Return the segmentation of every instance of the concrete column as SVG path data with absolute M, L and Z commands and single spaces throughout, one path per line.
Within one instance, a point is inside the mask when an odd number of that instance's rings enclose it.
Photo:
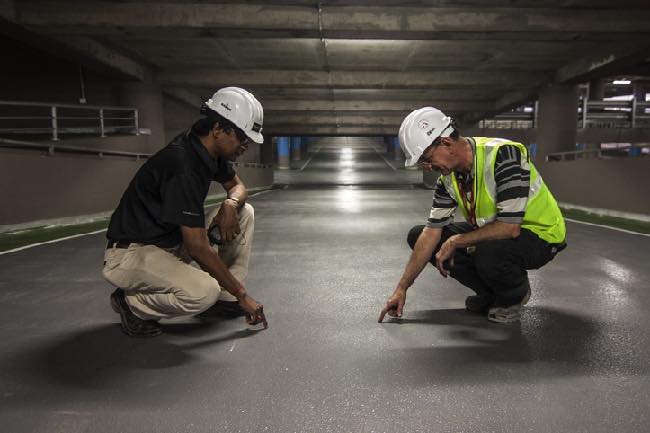
M 291 158 L 293 161 L 297 161 L 301 160 L 301 137 L 291 137 Z
M 14 0 L 2 0 L 0 3 L 0 16 L 10 21 L 16 21 L 16 15 L 15 4 Z
M 395 152 L 394 151 L 394 145 L 392 141 L 391 137 L 384 137 L 384 141 L 386 148 L 386 153 L 388 157 L 394 157 Z
M 397 161 L 404 161 L 405 157 L 405 155 L 401 148 L 399 141 L 399 139 L 396 135 L 395 137 L 391 137 L 391 141 L 393 146 L 394 158 Z
M 589 82 L 589 100 L 603 100 L 605 96 L 605 80 L 601 79 L 594 79 Z
M 277 169 L 290 169 L 290 141 L 289 137 L 277 137 L 277 144 L 278 164 Z
M 144 151 L 154 153 L 166 145 L 165 138 L 165 128 L 163 106 L 163 96 L 161 86 L 155 82 L 151 80 L 145 82 L 125 82 L 120 85 L 118 91 L 118 98 L 120 106 L 126 106 L 138 108 L 139 128 L 147 128 L 151 130 L 151 134 L 148 138 L 148 149 L 141 149 Z
M 639 102 L 645 102 L 645 95 L 647 92 L 645 87 L 639 83 L 633 83 L 633 90 L 634 98 Z
M 248 146 L 248 150 L 237 160 L 242 163 L 260 163 L 261 159 L 261 148 L 264 145 L 252 142 Z
M 543 162 L 549 153 L 568 151 L 573 151 L 576 147 L 577 125 L 577 85 L 556 84 L 546 87 L 540 92 L 539 99 L 537 142 L 538 162 Z
M 274 161 L 273 146 L 273 137 L 264 134 L 264 143 L 260 147 L 260 163 L 268 165 L 273 165 Z
M 429 171 L 422 170 L 423 175 L 422 177 L 423 183 L 424 185 L 430 188 L 434 188 L 437 182 L 438 177 L 440 176 L 440 172 L 435 170 Z

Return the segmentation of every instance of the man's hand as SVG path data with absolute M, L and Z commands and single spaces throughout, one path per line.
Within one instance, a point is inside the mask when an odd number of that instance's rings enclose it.
M 217 214 L 211 223 L 210 227 L 217 225 L 219 228 L 221 239 L 226 242 L 232 241 L 241 231 L 238 220 L 238 211 L 236 202 L 232 200 L 226 199 L 222 204 Z
M 245 291 L 242 295 L 236 296 L 240 306 L 246 311 L 246 322 L 250 325 L 256 325 L 262 323 L 265 329 L 269 328 L 268 327 L 268 323 L 263 310 L 263 305 L 256 302 L 255 299 L 250 296 Z
M 456 248 L 458 248 L 457 241 L 458 235 L 454 235 L 447 239 L 441 246 L 439 250 L 436 254 L 436 267 L 440 273 L 446 279 L 449 273 L 449 272 L 444 266 L 447 261 L 449 262 L 449 268 L 454 267 L 454 257 Z
M 389 316 L 400 318 L 402 317 L 403 309 L 405 303 L 406 297 L 406 290 L 399 288 L 397 288 L 388 300 L 385 305 L 380 314 L 378 321 L 380 323 L 382 322 L 387 312 Z

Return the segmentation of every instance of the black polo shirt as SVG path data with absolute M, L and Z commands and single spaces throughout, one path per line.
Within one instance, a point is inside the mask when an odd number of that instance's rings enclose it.
M 204 227 L 204 202 L 212 180 L 222 183 L 232 180 L 236 174 L 231 164 L 223 158 L 213 159 L 194 133 L 183 133 L 173 139 L 171 143 L 151 157 L 138 171 L 128 186 L 111 218 L 107 234 L 109 240 L 157 245 L 164 248 L 176 246 L 182 242 L 180 226 L 195 227 Z

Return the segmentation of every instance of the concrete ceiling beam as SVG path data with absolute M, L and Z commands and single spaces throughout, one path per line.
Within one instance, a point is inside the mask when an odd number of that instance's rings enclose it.
M 77 51 L 96 62 L 101 63 L 110 68 L 128 77 L 143 81 L 152 74 L 148 68 L 142 65 L 128 56 L 93 39 L 88 37 L 69 37 L 52 37 L 57 41 Z
M 486 101 L 471 102 L 467 101 L 440 100 L 420 101 L 413 101 L 377 100 L 373 101 L 363 100 L 338 100 L 334 101 L 324 100 L 261 100 L 266 112 L 299 111 L 367 111 L 371 112 L 376 111 L 391 111 L 408 112 L 429 105 L 437 107 L 445 107 L 446 110 L 453 111 L 463 111 L 486 110 L 492 108 L 493 103 Z
M 265 128 L 262 132 L 267 136 L 297 135 L 308 136 L 393 136 L 397 135 L 398 131 L 395 127 L 388 126 L 372 127 L 346 126 L 323 126 L 307 125 L 303 126 L 299 125 L 276 125 L 276 126 Z
M 354 30 L 364 30 L 368 29 L 390 31 L 415 32 L 419 31 L 476 32 L 490 31 L 502 32 L 506 31 L 519 32 L 541 31 L 564 32 L 648 32 L 648 22 L 650 11 L 646 10 L 627 11 L 615 10 L 593 10 L 575 9 L 570 12 L 558 9 L 528 8 L 502 8 L 468 7 L 444 8 L 409 7 L 391 8 L 346 6 L 348 7 L 324 7 L 323 23 L 324 29 Z M 613 21 L 617 23 L 616 29 L 612 25 Z
M 390 126 L 398 128 L 408 112 L 402 114 L 389 116 L 383 115 L 375 115 L 369 116 L 352 114 L 326 113 L 315 115 L 303 114 L 277 115 L 275 114 L 266 116 L 264 128 L 280 125 L 306 125 L 329 126 L 367 126 L 371 127 L 378 126 Z
M 649 9 L 626 10 L 614 9 L 571 9 L 571 14 L 561 8 L 485 7 L 433 7 L 341 6 L 324 4 L 322 8 L 321 20 L 323 36 L 330 38 L 351 37 L 356 39 L 373 38 L 412 38 L 412 34 L 426 37 L 429 32 L 467 35 L 480 32 L 482 37 L 497 34 L 536 32 L 545 37 L 566 33 L 626 33 L 633 32 L 648 33 Z M 237 31 L 240 38 L 247 31 L 266 31 L 268 36 L 277 37 L 276 31 L 295 37 L 315 37 L 319 35 L 319 15 L 316 7 L 307 5 L 215 4 L 198 2 L 182 3 L 79 1 L 66 0 L 54 2 L 41 1 L 22 1 L 16 6 L 19 23 L 33 27 L 53 26 L 63 32 L 66 28 L 86 31 L 115 32 L 143 31 L 147 28 L 169 30 L 195 29 L 206 30 L 205 36 L 212 37 L 211 31 L 218 31 L 221 37 L 231 31 Z
M 163 93 L 196 109 L 198 114 L 199 109 L 204 101 L 201 97 L 190 91 L 186 89 L 177 87 L 163 87 Z
M 480 103 L 494 101 L 496 96 L 503 94 L 503 90 L 495 86 L 489 89 L 475 87 L 466 89 L 454 88 L 390 89 L 374 89 L 356 88 L 352 89 L 326 88 L 313 88 L 307 89 L 303 88 L 263 87 L 247 87 L 262 103 L 268 103 L 272 101 L 279 101 L 289 103 L 293 101 L 309 101 L 314 100 L 333 101 L 364 101 L 368 102 L 381 101 L 391 101 L 408 102 L 422 105 L 433 104 L 437 101 L 454 102 L 462 102 L 475 101 Z M 214 92 L 213 86 L 203 88 L 192 88 L 192 91 L 198 94 L 207 96 Z
M 151 76 L 151 72 L 149 68 L 128 56 L 93 39 L 88 37 L 50 36 L 45 36 L 30 30 L 10 19 L 9 15 L 3 15 L 0 19 L 0 33 L 21 41 L 40 50 L 53 53 L 58 57 L 77 63 L 82 63 L 91 69 L 104 73 L 118 75 L 123 78 L 134 79 L 142 81 Z
M 196 28 L 202 29 L 219 28 L 244 29 L 274 29 L 311 30 L 318 29 L 318 12 L 316 8 L 307 6 L 248 4 L 217 4 L 184 2 L 180 3 L 84 1 L 59 0 L 55 2 L 47 1 L 28 1 L 21 1 L 17 12 L 21 23 L 31 26 L 79 27 L 83 28 L 126 29 L 158 28 L 167 29 Z
M 631 67 L 641 64 L 646 64 L 650 62 L 650 44 L 643 44 L 637 44 L 624 46 L 618 45 L 614 45 L 599 52 L 584 57 L 570 63 L 558 69 L 555 75 L 555 82 L 560 83 L 578 83 L 587 81 L 596 78 L 601 78 L 609 75 L 620 73 Z
M 538 72 L 478 71 L 461 70 L 455 71 L 416 72 L 349 71 L 281 70 L 212 70 L 206 68 L 199 70 L 167 70 L 158 75 L 164 85 L 175 86 L 208 87 L 215 88 L 226 85 L 238 85 L 244 87 L 284 87 L 307 88 L 320 87 L 333 88 L 408 88 L 455 87 L 461 88 L 495 86 L 502 87 L 506 89 L 528 87 L 530 83 L 549 79 L 549 74 Z
M 0 0 L 0 17 L 10 21 L 15 21 L 16 15 L 15 2 L 12 0 Z

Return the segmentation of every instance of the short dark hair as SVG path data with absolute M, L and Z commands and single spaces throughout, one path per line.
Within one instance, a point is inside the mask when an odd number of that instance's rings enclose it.
M 209 108 L 204 104 L 201 108 L 200 113 L 206 117 L 199 119 L 192 125 L 191 130 L 192 132 L 200 137 L 204 137 L 208 135 L 216 123 L 218 123 L 220 128 L 226 133 L 228 133 L 237 127 L 233 123 L 219 114 L 215 111 Z

